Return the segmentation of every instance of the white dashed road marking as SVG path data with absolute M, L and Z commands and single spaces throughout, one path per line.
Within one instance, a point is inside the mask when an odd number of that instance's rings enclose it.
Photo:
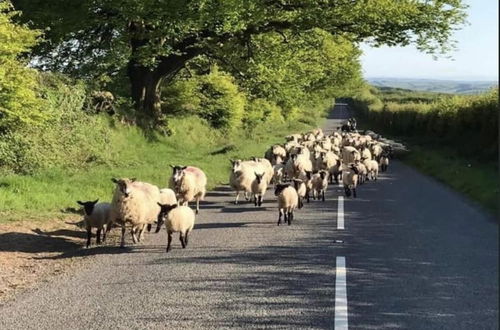
M 338 199 L 337 218 L 337 229 L 345 230 L 344 223 L 344 198 L 343 196 L 339 196 Z
M 336 259 L 336 270 L 335 293 L 335 311 L 334 330 L 348 330 L 348 312 L 347 297 L 346 278 L 346 274 L 345 257 L 339 255 Z

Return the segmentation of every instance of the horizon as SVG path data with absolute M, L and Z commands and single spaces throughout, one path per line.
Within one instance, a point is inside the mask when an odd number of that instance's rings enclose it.
M 474 82 L 481 83 L 479 82 L 490 83 L 498 83 L 500 81 L 496 78 L 487 79 L 459 78 L 441 78 L 419 77 L 409 77 L 403 76 L 399 77 L 393 76 L 364 76 L 363 78 L 366 80 L 382 79 L 401 80 L 427 80 L 432 81 L 455 82 Z
M 360 45 L 363 52 L 361 58 L 363 77 L 367 79 L 374 77 L 384 77 L 400 79 L 429 79 L 434 80 L 499 82 L 498 30 L 499 26 L 498 14 L 499 0 L 484 0 L 480 1 L 464 0 L 469 7 L 467 11 L 467 19 L 468 23 L 455 32 L 451 39 L 456 41 L 456 49 L 434 59 L 432 55 L 420 52 L 414 46 L 400 47 L 391 47 L 385 46 L 374 48 L 365 43 Z

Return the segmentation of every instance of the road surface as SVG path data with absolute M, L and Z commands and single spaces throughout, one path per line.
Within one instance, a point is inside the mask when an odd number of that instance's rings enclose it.
M 397 161 L 392 161 L 388 173 L 382 174 L 378 182 L 369 182 L 358 189 L 358 198 L 339 201 L 343 189 L 334 185 L 329 186 L 325 202 L 313 201 L 295 214 L 295 222 L 290 226 L 276 226 L 278 213 L 272 190 L 268 191 L 262 208 L 256 208 L 251 204 L 233 205 L 234 194 L 224 187 L 208 193 L 187 249 L 182 250 L 176 234 L 171 253 L 165 254 L 166 232 L 148 235 L 144 244 L 122 251 L 114 247 L 97 247 L 81 253 L 99 255 L 78 274 L 61 276 L 17 297 L 0 308 L 0 329 L 218 329 L 241 328 L 322 329 L 498 329 L 498 226 L 493 218 L 450 189 Z M 337 105 L 323 127 L 328 133 L 350 114 L 346 106 Z

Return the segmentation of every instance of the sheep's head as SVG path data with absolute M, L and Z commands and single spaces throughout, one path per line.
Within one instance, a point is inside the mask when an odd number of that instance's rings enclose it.
M 278 184 L 277 186 L 276 184 L 275 191 L 275 196 L 278 196 L 285 188 L 289 187 L 289 184 Z
M 126 178 L 118 179 L 112 178 L 111 181 L 117 185 L 117 187 L 120 191 L 125 197 L 128 197 L 130 193 L 130 185 L 137 180 L 135 179 L 137 178 L 132 178 L 130 179 Z
M 299 179 L 293 179 L 294 184 L 294 188 L 297 190 L 298 190 L 300 185 L 303 184 L 303 180 Z
M 308 180 L 311 180 L 312 175 L 312 171 L 305 171 L 306 176 Z
M 359 172 L 358 168 L 354 165 L 352 164 L 350 167 L 350 168 L 355 174 L 359 174 Z
M 328 173 L 324 170 L 320 170 L 322 171 L 319 171 L 319 174 L 322 180 L 325 180 L 323 179 L 327 178 Z
M 157 231 L 158 233 L 159 229 L 163 223 L 165 218 L 171 210 L 177 207 L 179 205 L 175 204 L 172 205 L 168 204 L 162 204 L 158 202 L 157 203 L 160 207 L 160 211 L 157 217 L 158 224 L 157 227 Z
M 77 201 L 77 203 L 82 206 L 83 206 L 85 214 L 86 215 L 91 215 L 93 211 L 95 205 L 98 201 L 100 199 L 98 199 L 94 201 L 85 201 L 87 202 Z
M 170 165 L 172 169 L 172 176 L 173 180 L 175 183 L 179 182 L 182 178 L 184 174 L 184 170 L 188 167 L 187 166 L 175 165 Z
M 231 160 L 232 167 L 232 171 L 235 172 L 239 170 L 240 170 L 241 166 L 241 163 L 242 161 L 238 159 L 236 160 Z
M 264 174 L 262 173 L 258 173 L 254 172 L 256 179 L 258 184 L 260 184 L 263 178 Z

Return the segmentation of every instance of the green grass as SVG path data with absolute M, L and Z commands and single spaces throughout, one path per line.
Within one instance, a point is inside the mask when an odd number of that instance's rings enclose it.
M 84 169 L 72 169 L 54 168 L 45 170 L 29 176 L 9 175 L 0 178 L 0 222 L 23 220 L 42 220 L 67 218 L 67 210 L 78 207 L 75 200 L 90 200 L 98 198 L 102 201 L 110 201 L 114 187 L 110 179 L 114 177 L 135 177 L 140 180 L 152 183 L 164 188 L 171 173 L 170 164 L 180 164 L 197 166 L 204 170 L 208 178 L 208 188 L 228 182 L 230 165 L 229 158 L 248 158 L 252 156 L 262 156 L 269 145 L 283 141 L 284 136 L 292 132 L 302 132 L 311 128 L 310 124 L 298 123 L 268 124 L 256 129 L 252 133 L 238 132 L 226 135 L 210 128 L 197 118 L 172 119 L 171 125 L 174 129 L 173 135 L 169 137 L 146 138 L 138 128 L 120 126 L 112 129 L 111 139 L 113 164 L 93 166 L 89 166 Z
M 465 195 L 475 201 L 494 214 L 498 214 L 499 208 L 498 202 L 499 196 L 498 169 L 496 163 L 482 163 L 461 157 L 454 150 L 427 145 L 417 145 L 410 142 L 409 145 L 411 152 L 401 159 L 405 162 L 424 173 L 433 177 Z

